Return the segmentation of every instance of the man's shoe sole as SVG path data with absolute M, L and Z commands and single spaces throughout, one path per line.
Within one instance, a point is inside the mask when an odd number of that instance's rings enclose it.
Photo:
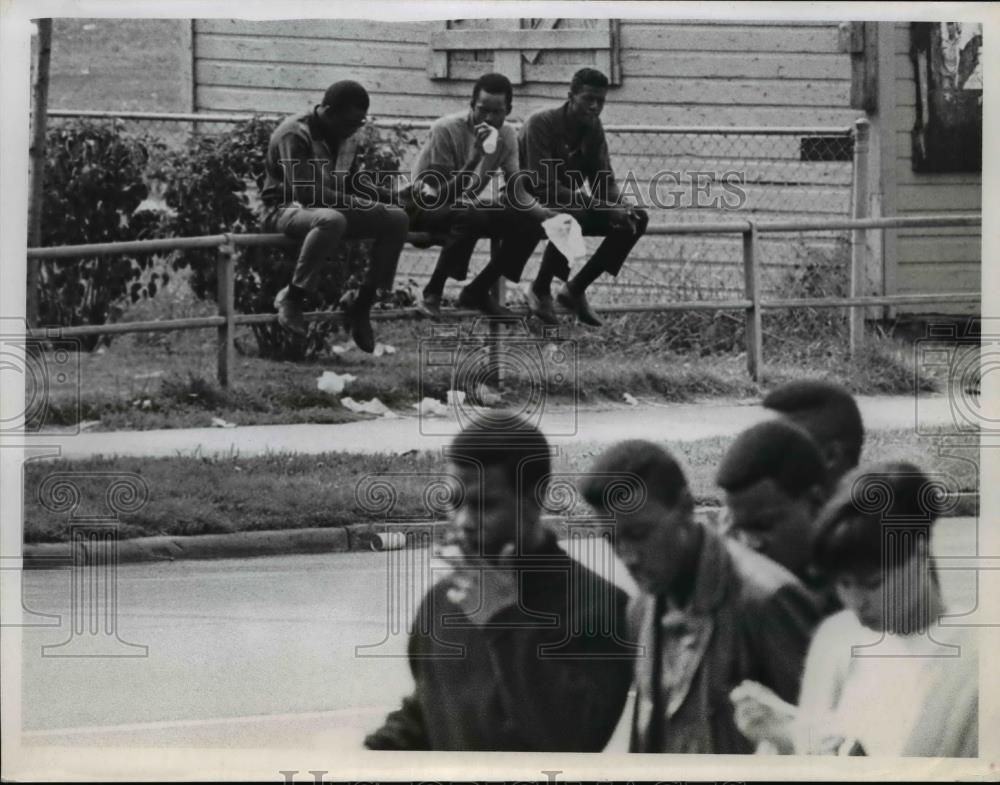
M 596 327 L 603 326 L 603 322 L 597 317 L 591 313 L 582 312 L 575 301 L 560 292 L 556 297 L 558 303 L 572 312 L 575 313 L 577 320 L 586 325 Z

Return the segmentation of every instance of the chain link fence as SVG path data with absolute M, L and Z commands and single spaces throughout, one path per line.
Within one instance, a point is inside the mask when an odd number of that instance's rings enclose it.
M 850 129 L 610 127 L 605 128 L 618 184 L 651 212 L 651 222 L 710 222 L 736 219 L 791 220 L 850 217 L 853 170 L 853 137 Z M 648 304 L 684 300 L 733 299 L 744 292 L 741 238 L 737 235 L 686 235 L 648 236 L 639 242 L 618 278 L 601 277 L 593 286 L 591 300 L 596 304 Z M 839 296 L 847 293 L 850 267 L 850 232 L 842 230 L 768 235 L 760 239 L 764 296 Z M 83 117 L 116 120 L 122 134 L 153 137 L 169 147 L 181 147 L 196 135 L 223 134 L 248 116 L 54 111 L 50 113 L 50 124 Z M 765 318 L 764 340 L 771 350 L 809 354 L 816 345 L 844 344 L 848 316 L 838 309 L 799 309 L 770 312 Z M 720 348 L 741 346 L 742 318 L 719 317 L 708 311 L 670 314 L 668 350 L 685 350 L 708 343 Z M 399 265 L 399 280 L 420 288 L 429 277 L 438 251 L 407 248 Z M 400 170 L 409 171 L 426 136 L 429 123 L 381 121 L 379 125 L 402 127 L 415 143 L 407 146 Z M 652 314 L 631 318 L 637 328 L 655 332 L 663 316 Z M 531 281 L 541 257 L 541 242 L 522 280 Z M 486 260 L 488 244 L 481 242 L 471 269 L 478 269 Z M 508 298 L 516 303 L 521 298 L 517 287 L 508 287 Z M 601 238 L 587 238 L 588 250 L 595 249 Z M 458 284 L 453 282 L 445 296 L 456 293 Z

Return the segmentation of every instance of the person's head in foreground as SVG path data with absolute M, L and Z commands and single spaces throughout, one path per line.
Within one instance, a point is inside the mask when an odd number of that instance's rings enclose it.
M 338 139 L 345 139 L 353 135 L 365 124 L 370 103 L 369 95 L 363 85 L 351 80 L 342 80 L 331 85 L 326 91 L 322 102 L 317 110 L 317 114 L 327 134 Z
M 489 73 L 480 77 L 475 84 L 470 105 L 472 112 L 472 125 L 476 126 L 485 123 L 497 129 L 501 128 L 506 118 L 512 110 L 513 87 L 507 76 L 496 73 Z
M 652 595 L 681 594 L 690 589 L 700 553 L 702 533 L 693 516 L 694 502 L 682 470 L 676 460 L 662 447 L 644 440 L 627 440 L 614 445 L 599 457 L 580 484 L 581 494 L 594 509 L 615 515 L 615 550 L 641 591 Z
M 830 478 L 831 484 L 835 485 L 843 475 L 858 465 L 864 441 L 864 430 L 860 411 L 853 396 L 843 386 L 824 380 L 798 380 L 783 385 L 770 392 L 761 402 L 764 407 L 783 415 L 807 431 L 813 438 L 819 447 Z
M 582 68 L 576 72 L 572 78 L 568 98 L 567 112 L 570 119 L 582 126 L 592 126 L 597 122 L 603 110 L 609 86 L 609 79 L 601 72 L 592 68 Z
M 811 553 L 814 522 L 828 495 L 827 473 L 817 444 L 804 430 L 784 419 L 761 422 L 741 433 L 730 446 L 717 469 L 716 482 L 725 492 L 730 535 L 781 565 L 799 577 L 806 577 Z
M 521 553 L 533 551 L 546 536 L 539 518 L 551 471 L 550 446 L 539 429 L 522 417 L 506 412 L 490 412 L 489 416 L 477 414 L 444 451 L 449 464 L 448 471 L 457 481 L 452 520 L 457 543 L 467 556 L 496 557 L 513 551 Z
M 931 527 L 940 512 L 939 490 L 917 466 L 902 462 L 885 462 L 860 469 L 847 476 L 819 516 L 813 558 L 815 567 L 832 582 L 843 604 L 854 613 L 863 625 L 875 630 L 906 634 L 924 629 L 942 611 L 942 601 L 936 577 L 929 569 Z

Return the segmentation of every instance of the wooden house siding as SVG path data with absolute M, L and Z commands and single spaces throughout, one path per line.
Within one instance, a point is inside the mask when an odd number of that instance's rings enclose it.
M 848 108 L 851 63 L 838 49 L 837 23 L 758 24 L 670 21 L 620 20 L 621 87 L 614 87 L 605 113 L 606 123 L 682 125 L 770 125 L 847 126 L 858 113 Z M 454 79 L 433 81 L 427 74 L 430 39 L 439 29 L 436 22 L 384 23 L 352 20 L 272 21 L 195 20 L 195 111 L 295 112 L 312 106 L 327 83 L 349 77 L 364 83 L 372 95 L 372 113 L 382 117 L 432 119 L 447 113 L 468 97 L 472 80 L 493 66 L 490 60 L 452 64 Z M 562 66 L 560 82 L 532 81 L 533 68 L 553 74 L 554 65 L 525 65 L 525 84 L 517 86 L 513 120 L 564 98 L 572 65 Z
M 835 22 L 706 21 L 622 19 L 615 27 L 620 84 L 612 86 L 603 119 L 607 125 L 848 127 L 864 112 L 850 107 L 852 66 Z M 194 110 L 202 112 L 288 113 L 310 109 L 330 82 L 349 77 L 364 83 L 372 96 L 373 117 L 429 120 L 454 111 L 468 101 L 473 79 L 494 67 L 495 52 L 466 49 L 443 57 L 448 79 L 441 79 L 442 53 L 430 49 L 431 40 L 442 41 L 443 22 L 388 23 L 360 20 L 291 20 L 259 21 L 200 19 L 193 23 Z M 798 137 L 750 138 L 614 135 L 608 136 L 617 173 L 634 172 L 641 187 L 657 169 L 748 171 L 744 216 L 798 218 L 847 214 L 850 208 L 850 164 L 813 162 L 803 174 Z M 872 208 L 875 215 L 979 210 L 981 177 L 961 174 L 914 174 L 910 165 L 910 131 L 914 122 L 915 96 L 907 23 L 878 24 L 878 108 L 873 120 Z M 870 289 L 887 293 L 934 292 L 979 288 L 980 232 L 974 229 L 922 229 L 871 234 Z M 618 285 L 642 288 L 651 275 L 680 291 L 692 281 L 722 296 L 742 287 L 739 238 L 649 237 L 639 244 Z M 523 83 L 516 85 L 512 121 L 565 99 L 570 75 L 579 64 L 568 52 L 552 51 L 519 62 Z M 761 244 L 764 263 L 778 268 L 821 255 L 840 259 L 845 249 L 829 234 L 822 236 L 769 238 Z M 671 210 L 671 221 L 733 218 L 732 211 Z M 435 251 L 407 252 L 418 269 L 427 269 Z M 462 20 L 474 36 L 489 20 Z M 525 40 L 543 40 L 542 32 L 525 30 Z M 599 40 L 597 32 L 581 35 L 581 40 Z M 502 52 L 500 62 L 510 63 L 511 52 Z M 505 30 L 521 23 L 506 19 Z
M 911 131 L 916 120 L 916 90 L 913 65 L 910 56 L 910 23 L 893 23 L 891 34 L 893 48 L 881 61 L 892 69 L 894 86 L 893 97 L 894 110 L 884 128 L 882 139 L 883 151 L 892 167 L 893 189 L 887 194 L 883 209 L 888 214 L 975 212 L 981 210 L 982 175 L 967 173 L 915 173 L 912 167 Z M 886 240 L 892 245 L 892 252 L 885 253 L 887 292 L 900 294 L 957 291 L 981 291 L 981 232 L 978 227 L 902 229 Z M 906 312 L 978 312 L 979 305 L 948 306 L 907 307 Z

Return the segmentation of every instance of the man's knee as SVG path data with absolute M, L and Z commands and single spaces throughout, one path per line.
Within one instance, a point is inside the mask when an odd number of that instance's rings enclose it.
M 393 206 L 383 205 L 382 208 L 383 214 L 381 218 L 384 223 L 385 231 L 395 237 L 402 236 L 404 239 L 410 230 L 409 219 L 405 211 L 401 208 Z
M 632 211 L 635 218 L 638 233 L 642 234 L 645 232 L 649 221 L 649 212 L 641 208 L 637 208 Z
M 313 211 L 311 223 L 311 229 L 318 229 L 328 233 L 341 235 L 346 231 L 348 224 L 347 218 L 341 213 L 335 210 L 327 208 L 321 208 Z

